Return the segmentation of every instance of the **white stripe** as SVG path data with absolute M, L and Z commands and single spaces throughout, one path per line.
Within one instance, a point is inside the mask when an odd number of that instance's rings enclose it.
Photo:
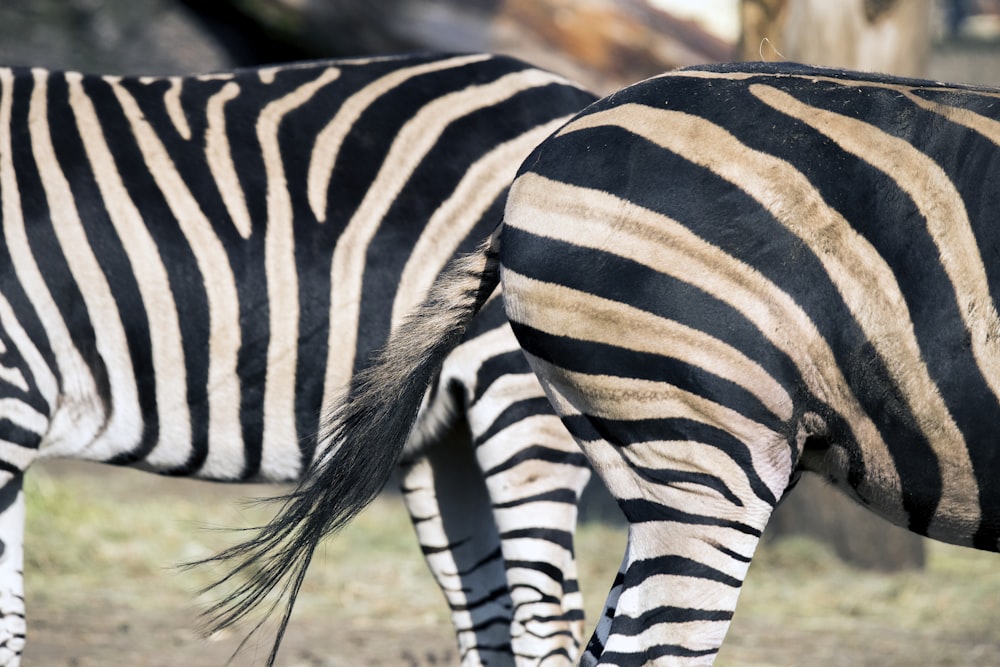
M 67 355 L 60 350 L 58 342 L 68 340 L 68 333 L 43 282 L 28 246 L 24 226 L 23 214 L 12 159 L 10 137 L 13 77 L 10 69 L 0 69 L 0 190 L 3 194 L 0 215 L 3 224 L 4 240 L 9 250 L 17 279 L 25 289 L 29 298 L 41 288 L 42 293 L 34 305 L 50 336 L 57 363 L 63 371 L 71 365 L 60 363 Z M 0 293 L 0 322 L 28 365 L 34 380 L 45 400 L 54 405 L 59 389 L 56 377 L 22 327 L 6 297 Z M 47 326 L 48 321 L 53 323 L 53 329 Z M 70 347 L 70 353 L 76 353 L 75 348 Z
M 194 255 L 205 286 L 208 301 L 210 334 L 209 343 L 208 397 L 209 409 L 209 453 L 201 472 L 205 476 L 226 478 L 238 475 L 243 469 L 242 433 L 239 415 L 240 387 L 236 367 L 241 335 L 239 325 L 239 304 L 235 281 L 226 251 L 211 224 L 188 189 L 155 131 L 145 118 L 138 105 L 117 77 L 106 77 L 116 95 L 151 174 L 162 193 Z
M 138 401 L 138 391 L 123 324 L 108 282 L 94 254 L 81 220 L 68 182 L 56 157 L 49 128 L 46 88 L 48 73 L 36 68 L 34 75 L 36 84 L 31 97 L 29 116 L 29 130 L 41 182 L 49 205 L 53 228 L 75 282 L 79 288 L 95 335 L 97 351 L 107 370 L 110 388 L 111 410 L 106 426 L 97 438 L 80 453 L 82 457 L 97 460 L 105 460 L 136 447 L 140 442 L 143 430 L 143 420 Z
M 575 372 L 553 365 L 529 354 L 529 361 L 535 370 L 559 396 L 553 402 L 560 414 L 567 414 L 565 403 L 589 415 L 610 420 L 630 420 L 688 418 L 723 430 L 747 445 L 754 470 L 776 499 L 782 496 L 788 485 L 793 466 L 786 437 L 724 405 L 666 383 L 633 378 Z M 623 493 L 615 486 L 616 497 L 638 497 L 646 483 L 636 476 L 628 485 L 633 487 L 632 493 Z M 656 467 L 669 467 L 672 459 L 670 448 L 653 448 L 652 455 L 661 461 Z M 504 274 L 511 279 L 510 285 L 517 285 L 517 274 Z M 595 468 L 604 472 L 598 461 L 593 461 Z M 582 443 L 589 455 L 591 451 Z
M 45 434 L 49 421 L 47 416 L 40 413 L 22 400 L 11 398 L 0 398 L 0 413 L 6 419 L 31 432 L 41 436 Z
M 147 463 L 154 467 L 170 467 L 182 465 L 188 458 L 191 450 L 191 428 L 188 408 L 186 370 L 176 303 L 171 290 L 167 271 L 145 222 L 122 181 L 112 153 L 104 140 L 103 130 L 90 98 L 84 93 L 81 75 L 67 75 L 70 104 L 76 116 L 78 129 L 110 219 L 121 241 L 140 292 L 148 321 L 154 368 L 157 411 L 159 415 L 159 440 L 166 445 L 154 449 L 147 458 Z
M 567 116 L 536 127 L 511 140 L 496 147 L 471 166 L 450 197 L 441 204 L 431 217 L 410 254 L 401 276 L 393 305 L 391 324 L 393 331 L 408 313 L 425 298 L 434 280 L 453 256 L 457 253 L 459 244 L 471 233 L 474 226 L 512 181 L 520 164 L 537 145 L 567 120 Z
M 400 130 L 388 153 L 378 174 L 339 240 L 335 249 L 331 271 L 330 350 L 323 398 L 332 396 L 349 381 L 354 365 L 357 344 L 361 291 L 368 247 L 375 236 L 384 217 L 398 194 L 451 123 L 478 110 L 497 104 L 524 90 L 551 83 L 554 76 L 538 70 L 525 70 L 504 76 L 488 84 L 472 86 L 435 99 L 419 110 Z
M 30 447 L 24 447 L 18 444 L 6 440 L 0 439 L 0 459 L 7 464 L 11 464 L 18 469 L 23 471 L 28 469 L 31 464 L 35 459 L 40 458 L 38 450 Z
M 0 326 L 10 338 L 12 343 L 27 365 L 31 377 L 42 397 L 53 407 L 56 403 L 58 392 L 58 386 L 56 378 L 42 356 L 37 347 L 23 328 L 7 299 L 0 292 Z M 30 385 L 22 372 L 18 369 L 10 368 L 8 372 L 17 372 L 23 384 L 22 391 L 30 391 Z
M 14 387 L 22 392 L 27 392 L 30 388 L 24 374 L 18 368 L 10 366 L 0 366 L 0 382 Z
M 279 128 L 285 116 L 308 101 L 317 91 L 339 77 L 341 71 L 329 67 L 318 77 L 285 96 L 269 103 L 262 111 L 257 123 L 257 132 L 267 176 L 267 229 L 265 239 L 265 272 L 267 277 L 270 331 L 267 359 L 267 376 L 264 401 L 264 433 L 262 468 L 266 475 L 281 478 L 297 477 L 299 469 L 299 456 L 290 454 L 298 444 L 295 415 L 296 375 L 298 356 L 299 318 L 299 301 L 292 204 L 289 196 L 278 138 Z
M 230 81 L 217 93 L 209 99 L 206 110 L 207 124 L 205 139 L 205 148 L 206 160 L 218 187 L 219 192 L 235 227 L 242 238 L 246 239 L 250 237 L 252 230 L 251 220 L 242 188 L 233 160 L 226 127 L 225 104 L 239 95 L 240 91 L 239 85 Z
M 164 103 L 168 116 L 173 124 L 179 135 L 186 140 L 190 140 L 192 135 L 180 98 L 183 88 L 184 79 L 180 77 L 170 77 L 170 87 L 164 95 Z
M 493 57 L 488 55 L 470 55 L 438 61 L 394 71 L 370 83 L 344 101 L 333 118 L 317 136 L 310 159 L 307 178 L 308 199 L 315 218 L 320 222 L 326 222 L 328 190 L 333 168 L 344 140 L 364 111 L 380 97 L 408 80 L 417 76 L 487 60 Z

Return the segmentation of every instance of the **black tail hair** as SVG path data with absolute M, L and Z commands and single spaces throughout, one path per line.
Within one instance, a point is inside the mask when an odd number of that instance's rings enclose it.
M 294 491 L 277 499 L 285 502 L 280 512 L 251 539 L 227 549 L 203 562 L 236 562 L 228 574 L 207 588 L 211 590 L 243 574 L 249 578 L 204 613 L 209 634 L 235 624 L 266 600 L 273 599 L 269 614 L 287 597 L 267 665 L 273 665 L 295 601 L 314 551 L 323 538 L 346 525 L 377 496 L 389 480 L 413 425 L 427 389 L 448 354 L 458 345 L 470 322 L 499 283 L 498 229 L 476 252 L 454 261 L 434 284 L 426 300 L 390 338 L 371 366 L 356 375 L 349 389 L 325 416 L 319 434 L 319 453 Z M 263 626 L 267 619 L 255 625 L 237 651 Z

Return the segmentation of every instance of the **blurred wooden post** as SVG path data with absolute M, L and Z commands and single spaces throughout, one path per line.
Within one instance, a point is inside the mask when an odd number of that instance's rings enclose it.
M 742 32 L 738 53 L 742 61 L 781 60 L 897 74 L 903 76 L 925 76 L 929 55 L 932 0 L 740 0 Z

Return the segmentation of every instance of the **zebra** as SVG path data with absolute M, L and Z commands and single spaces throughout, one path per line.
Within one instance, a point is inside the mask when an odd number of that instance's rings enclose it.
M 589 106 L 532 152 L 509 190 L 503 223 L 480 249 L 449 269 L 410 325 L 401 329 L 353 392 L 335 406 L 321 438 L 338 446 L 302 487 L 295 513 L 282 514 L 239 553 L 285 567 L 295 562 L 274 552 L 275 539 L 304 517 L 291 548 L 311 551 L 316 534 L 345 516 L 325 487 L 352 448 L 368 447 L 377 434 L 355 426 L 360 419 L 407 422 L 435 363 L 440 363 L 497 282 L 514 332 L 553 405 L 629 520 L 628 543 L 618 574 L 581 665 L 711 665 L 723 641 L 750 563 L 773 508 L 806 472 L 819 475 L 886 520 L 935 539 L 990 551 L 1000 550 L 1000 457 L 993 441 L 1000 418 L 1000 230 L 995 223 L 1000 204 L 1000 91 L 786 63 L 737 63 L 678 70 L 630 86 Z M 399 450 L 400 438 L 386 438 L 380 446 Z
M 319 453 L 320 407 L 360 370 L 454 254 L 471 250 L 501 217 L 503 198 L 519 163 L 535 145 L 596 97 L 574 83 L 515 59 L 494 55 L 429 53 L 291 64 L 185 77 L 125 77 L 0 67 L 0 465 L 0 665 L 18 665 L 25 640 L 23 585 L 23 474 L 36 458 L 76 458 L 212 480 L 285 482 L 297 479 Z M 440 370 L 400 466 L 401 485 L 423 552 L 450 606 L 463 665 L 564 664 L 576 658 L 582 638 L 582 609 L 572 552 L 577 498 L 590 475 L 585 460 L 547 403 L 508 326 L 499 300 L 494 300 Z M 369 496 L 380 491 L 382 480 L 360 479 Z

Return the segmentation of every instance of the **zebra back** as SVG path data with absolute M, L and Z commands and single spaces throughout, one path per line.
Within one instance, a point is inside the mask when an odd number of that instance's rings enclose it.
M 318 62 L 194 77 L 126 78 L 19 69 L 0 69 L 0 180 L 6 278 L 0 286 L 4 342 L 29 341 L 18 367 L 38 414 L 18 424 L 34 435 L 23 444 L 30 452 L 134 464 L 162 472 L 220 479 L 295 479 L 314 454 L 320 408 L 367 360 L 455 254 L 472 250 L 499 220 L 502 198 L 519 158 L 592 97 L 569 82 L 513 59 L 475 54 Z

